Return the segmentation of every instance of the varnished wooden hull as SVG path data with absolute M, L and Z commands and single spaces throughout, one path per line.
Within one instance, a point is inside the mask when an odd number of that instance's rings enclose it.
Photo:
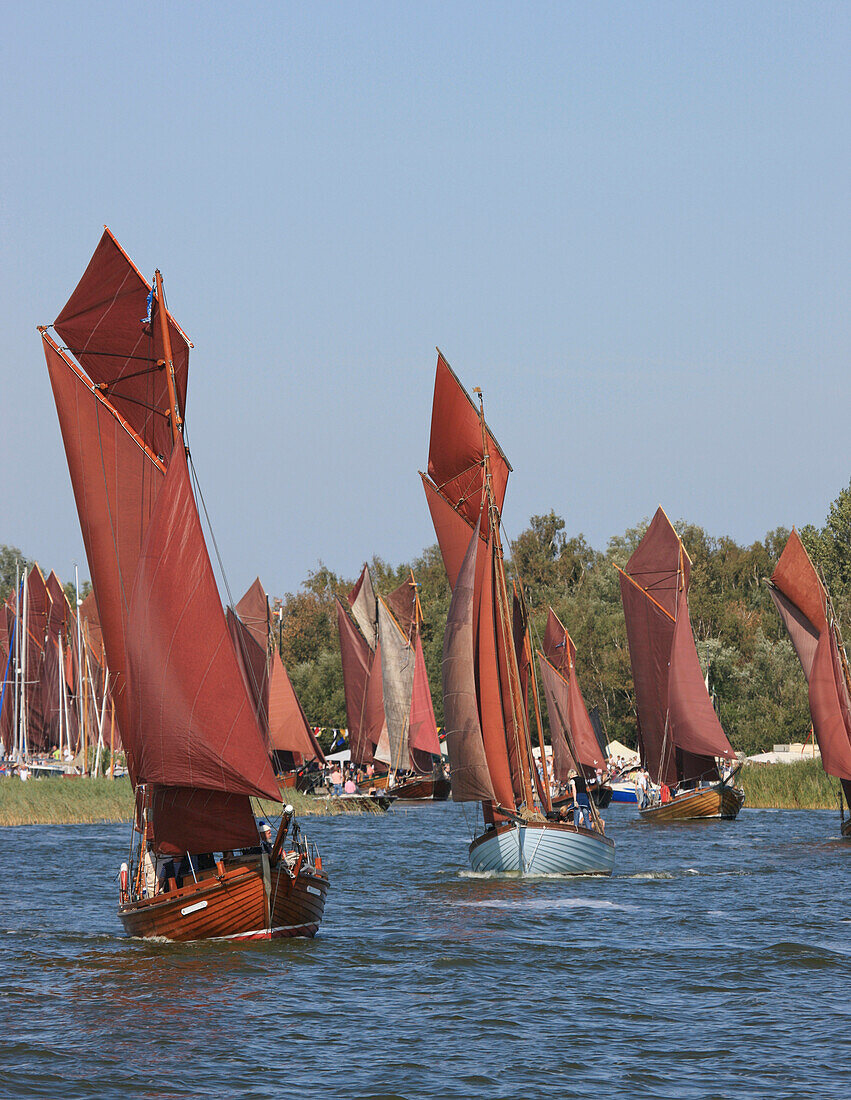
M 320 870 L 304 866 L 293 880 L 280 864 L 270 874 L 271 890 L 267 904 L 261 861 L 255 858 L 228 867 L 223 876 L 212 875 L 183 885 L 179 890 L 121 906 L 119 915 L 126 932 L 132 936 L 147 938 L 159 937 L 175 941 L 189 941 L 205 939 L 266 939 L 315 935 L 321 922 L 329 883 L 326 875 Z
M 851 838 L 851 818 L 850 818 L 842 822 L 841 831 L 841 835 L 846 838 Z
M 367 791 L 371 788 L 378 790 L 385 790 L 397 799 L 409 801 L 417 800 L 447 801 L 451 787 L 449 779 L 442 776 L 438 778 L 431 776 L 416 776 L 405 779 L 392 786 L 389 785 L 389 776 L 375 776 L 372 780 L 363 781 L 360 785 L 361 791 Z
M 472 869 L 477 872 L 516 873 L 523 875 L 554 874 L 590 874 L 611 875 L 614 864 L 615 848 L 613 840 L 588 829 L 555 822 L 530 822 L 526 823 L 506 822 L 480 835 L 470 845 L 469 856 Z
M 741 789 L 727 785 L 718 784 L 682 793 L 667 803 L 659 803 L 639 810 L 642 819 L 656 823 L 666 823 L 707 819 L 720 819 L 731 820 L 735 819 L 744 802 L 744 793 Z
M 397 799 L 409 801 L 418 800 L 447 801 L 451 787 L 449 778 L 425 776 L 420 778 L 414 777 L 408 779 L 390 789 Z

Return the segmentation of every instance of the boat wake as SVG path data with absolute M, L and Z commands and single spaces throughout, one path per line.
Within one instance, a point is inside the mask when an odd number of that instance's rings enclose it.
M 461 901 L 456 904 L 462 907 L 481 907 L 507 909 L 513 909 L 521 905 L 526 908 L 543 910 L 585 908 L 615 911 L 637 911 L 638 907 L 599 899 L 566 898 L 518 900 L 519 899 L 504 899 Z

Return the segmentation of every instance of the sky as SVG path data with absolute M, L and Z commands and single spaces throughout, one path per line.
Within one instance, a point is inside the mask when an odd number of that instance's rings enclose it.
M 503 512 L 509 537 L 552 508 L 597 549 L 663 505 L 669 514 L 748 544 L 775 527 L 817 523 L 851 476 L 847 439 L 851 350 L 851 111 L 851 5 L 843 3 L 163 3 L 141 5 L 30 3 L 4 6 L 0 55 L 0 447 L 4 468 L 0 538 L 67 579 L 85 556 L 37 327 L 58 316 L 107 224 L 146 276 L 161 268 L 171 310 L 194 343 L 186 415 L 194 460 L 232 591 L 237 597 L 258 573 L 271 594 L 294 590 L 320 562 L 350 578 L 375 553 L 393 563 L 409 560 L 435 541 L 417 470 L 425 470 L 437 345 L 468 388 L 482 387 L 488 421 L 514 467 Z

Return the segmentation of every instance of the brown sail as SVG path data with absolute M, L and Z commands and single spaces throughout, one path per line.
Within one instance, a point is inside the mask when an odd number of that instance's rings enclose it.
M 314 758 L 321 764 L 325 763 L 324 754 L 308 722 L 279 653 L 275 650 L 272 654 L 269 697 L 269 728 L 272 747 L 275 751 L 292 753 L 297 764 Z
M 261 730 L 234 655 L 193 497 L 184 449 L 176 446 L 140 555 L 130 608 L 127 648 L 133 741 L 138 745 L 138 782 L 280 798 Z
M 451 768 L 450 772 L 451 792 L 454 801 L 495 801 L 496 796 L 491 780 L 483 742 L 476 691 L 474 651 L 473 605 L 477 547 L 479 543 L 479 529 L 477 524 L 468 543 L 468 549 L 455 582 L 444 635 L 442 670 L 442 681 L 447 742 Z
M 341 601 L 336 599 L 338 633 L 340 641 L 342 666 L 351 757 L 356 763 L 367 764 L 373 761 L 375 747 L 379 741 L 384 719 L 382 698 L 380 689 L 381 679 L 380 648 L 374 655 L 369 645 L 343 608 Z M 372 688 L 370 692 L 370 680 L 372 676 Z
M 794 528 L 770 578 L 769 591 L 786 627 L 809 684 L 809 701 L 814 731 L 825 771 L 847 783 L 851 778 L 851 704 L 848 689 L 848 679 L 834 619 L 828 617 L 831 608 L 829 597 L 797 532 Z
M 55 328 L 95 384 L 101 386 L 109 402 L 155 454 L 166 456 L 171 452 L 172 432 L 164 413 L 169 406 L 166 375 L 160 366 L 165 357 L 158 311 L 160 307 L 154 294 L 149 308 L 150 286 L 106 227 L 102 237 L 82 278 L 55 322 Z M 185 409 L 190 342 L 169 313 L 168 318 L 178 402 L 181 416 Z M 150 322 L 142 322 L 150 313 Z

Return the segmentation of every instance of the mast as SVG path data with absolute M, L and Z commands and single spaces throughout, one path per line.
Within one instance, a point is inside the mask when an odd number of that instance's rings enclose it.
M 176 446 L 183 426 L 178 405 L 175 380 L 175 376 L 171 340 L 168 323 L 168 315 L 165 306 L 162 275 L 158 268 L 155 273 L 159 318 L 162 336 L 165 360 L 164 364 L 168 389 L 169 407 L 167 414 L 172 432 L 173 441 Z
M 79 584 L 78 567 L 75 562 L 75 591 L 77 634 L 77 654 L 78 666 L 77 689 L 78 737 L 78 747 L 85 744 L 85 737 L 83 717 L 83 686 L 82 667 L 81 602 L 79 592 Z M 85 758 L 84 756 L 83 769 L 85 775 Z
M 493 538 L 494 570 L 497 592 L 497 604 L 500 630 L 508 671 L 510 695 L 511 699 L 513 732 L 520 776 L 523 803 L 530 809 L 535 809 L 529 767 L 530 746 L 526 713 L 523 704 L 519 671 L 510 622 L 510 616 L 504 566 L 504 554 L 499 531 L 499 511 L 493 493 L 490 459 L 483 407 L 482 391 L 478 386 L 473 391 L 479 395 L 479 417 L 482 435 L 483 460 L 488 508 L 489 529 Z M 521 750 L 520 740 L 522 731 L 524 744 Z

